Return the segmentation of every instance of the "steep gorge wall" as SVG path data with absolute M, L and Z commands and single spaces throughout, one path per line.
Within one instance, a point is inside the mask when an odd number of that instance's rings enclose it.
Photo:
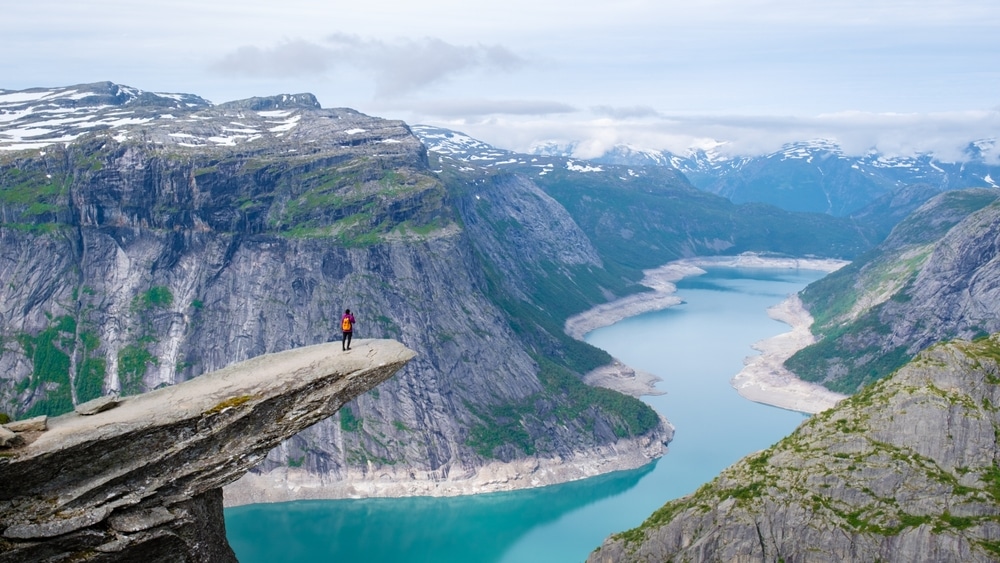
M 527 340 L 511 324 L 511 313 L 496 304 L 520 302 L 533 309 L 533 280 L 523 275 L 545 260 L 547 276 L 560 279 L 582 264 L 598 267 L 594 251 L 566 213 L 529 182 L 493 182 L 447 187 L 428 172 L 422 146 L 397 122 L 386 122 L 347 111 L 292 108 L 304 114 L 291 145 L 209 150 L 150 143 L 162 130 L 143 132 L 144 142 L 121 141 L 96 134 L 67 147 L 14 155 L 0 171 L 6 190 L 0 234 L 0 374 L 0 410 L 23 416 L 67 407 L 110 390 L 130 394 L 182 381 L 246 358 L 339 338 L 339 313 L 350 307 L 359 318 L 355 336 L 399 339 L 419 354 L 393 381 L 358 398 L 332 419 L 283 444 L 270 455 L 259 470 L 304 472 L 310 482 L 376 478 L 379 469 L 411 479 L 415 470 L 432 482 L 450 477 L 469 479 L 484 465 L 534 457 L 578 460 L 575 473 L 551 477 L 562 481 L 616 468 L 637 466 L 662 453 L 670 432 L 660 420 L 636 429 L 601 396 L 597 402 L 575 403 L 561 370 L 538 366 L 538 339 Z M 577 459 L 581 454 L 621 459 L 619 465 Z M 8 194 L 22 188 L 34 201 L 22 202 Z M 506 217 L 502 235 L 485 236 Z M 561 340 L 549 335 L 545 345 L 558 351 Z
M 933 199 L 896 226 L 891 235 L 875 249 L 846 268 L 809 286 L 802 293 L 803 301 L 817 321 L 813 328 L 821 340 L 791 357 L 786 365 L 803 379 L 820 382 L 835 390 L 850 393 L 892 372 L 925 347 L 950 338 L 971 338 L 1000 331 L 1000 215 L 996 190 L 965 190 L 945 193 Z

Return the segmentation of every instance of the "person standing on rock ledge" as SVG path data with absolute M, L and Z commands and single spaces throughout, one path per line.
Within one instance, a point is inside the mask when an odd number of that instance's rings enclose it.
M 354 317 L 351 313 L 350 309 L 346 309 L 341 321 L 343 337 L 342 342 L 342 349 L 346 351 L 350 349 L 350 347 L 353 331 L 353 327 L 356 322 Z

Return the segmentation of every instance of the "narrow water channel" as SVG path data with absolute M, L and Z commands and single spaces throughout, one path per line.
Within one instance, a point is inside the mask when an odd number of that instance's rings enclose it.
M 742 456 L 767 447 L 792 431 L 805 418 L 802 414 L 753 403 L 737 395 L 728 380 L 739 371 L 754 342 L 784 332 L 788 326 L 767 317 L 765 310 L 825 274 L 811 270 L 712 268 L 706 275 L 681 280 L 677 292 L 685 303 L 667 310 L 640 315 L 590 333 L 586 339 L 634 368 L 654 373 L 663 379 L 657 386 L 667 394 L 643 398 L 676 425 L 676 436 L 666 457 L 643 468 L 540 489 L 463 497 L 306 501 L 237 507 L 225 510 L 228 537 L 241 563 L 334 561 L 467 563 L 484 562 L 580 562 L 610 534 L 633 527 L 668 500 L 688 494 Z

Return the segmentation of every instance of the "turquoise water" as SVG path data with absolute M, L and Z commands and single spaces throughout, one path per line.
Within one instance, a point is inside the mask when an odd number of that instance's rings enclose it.
M 766 317 L 766 309 L 824 275 L 819 272 L 794 270 L 713 268 L 708 274 L 678 282 L 678 294 L 685 303 L 667 310 L 640 315 L 592 332 L 586 339 L 634 368 L 654 373 L 664 380 L 657 385 L 668 394 L 643 398 L 676 425 L 676 434 L 667 456 L 640 469 L 532 490 L 462 497 L 309 501 L 237 507 L 226 510 L 227 535 L 241 563 L 345 561 L 388 562 L 500 562 L 509 563 L 581 561 L 609 535 L 635 526 L 666 501 L 687 494 L 748 453 L 770 446 L 804 420 L 804 415 L 753 403 L 740 397 L 729 384 L 729 379 L 741 369 L 744 356 L 754 354 L 751 343 L 786 331 L 788 326 Z

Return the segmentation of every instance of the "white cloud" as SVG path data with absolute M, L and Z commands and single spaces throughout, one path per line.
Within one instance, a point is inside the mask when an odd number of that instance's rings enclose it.
M 475 71 L 512 71 L 524 65 L 524 60 L 501 45 L 478 45 L 472 46 L 454 45 L 437 38 L 409 39 L 386 41 L 339 33 L 328 36 L 323 45 L 299 39 L 281 43 L 274 47 L 264 49 L 254 46 L 242 46 L 212 65 L 211 69 L 228 74 L 277 77 L 301 75 L 322 74 L 337 66 L 350 66 L 370 74 L 375 82 L 375 94 L 380 97 L 394 97 L 414 91 L 461 73 Z
M 388 106 L 412 113 L 418 113 L 428 117 L 465 120 L 482 118 L 488 116 L 508 115 L 519 116 L 538 116 L 564 114 L 578 112 L 577 108 L 561 102 L 541 100 L 501 100 L 476 99 L 472 100 L 421 100 L 409 102 L 405 105 Z
M 1000 103 L 1000 4 L 994 0 L 706 0 L 695 2 L 640 0 L 557 0 L 470 4 L 457 0 L 334 2 L 315 0 L 284 0 L 278 3 L 225 0 L 146 0 L 140 3 L 117 0 L 38 0 L 6 4 L 0 28 L 0 88 L 18 89 L 110 80 L 148 90 L 189 92 L 217 102 L 282 93 L 312 92 L 327 107 L 345 107 L 409 121 L 459 125 L 508 147 L 526 148 L 539 139 L 572 138 L 592 152 L 609 143 L 626 142 L 642 146 L 676 148 L 713 139 L 732 139 L 731 146 L 765 151 L 795 137 L 834 137 L 852 151 L 872 146 L 897 151 L 929 149 L 951 154 L 962 138 L 1000 137 L 995 117 Z
M 334 53 L 329 48 L 302 40 L 284 42 L 270 48 L 261 48 L 254 46 L 243 46 L 225 56 L 209 67 L 224 74 L 235 75 L 283 77 L 302 75 L 319 74 L 325 72 L 332 66 Z

